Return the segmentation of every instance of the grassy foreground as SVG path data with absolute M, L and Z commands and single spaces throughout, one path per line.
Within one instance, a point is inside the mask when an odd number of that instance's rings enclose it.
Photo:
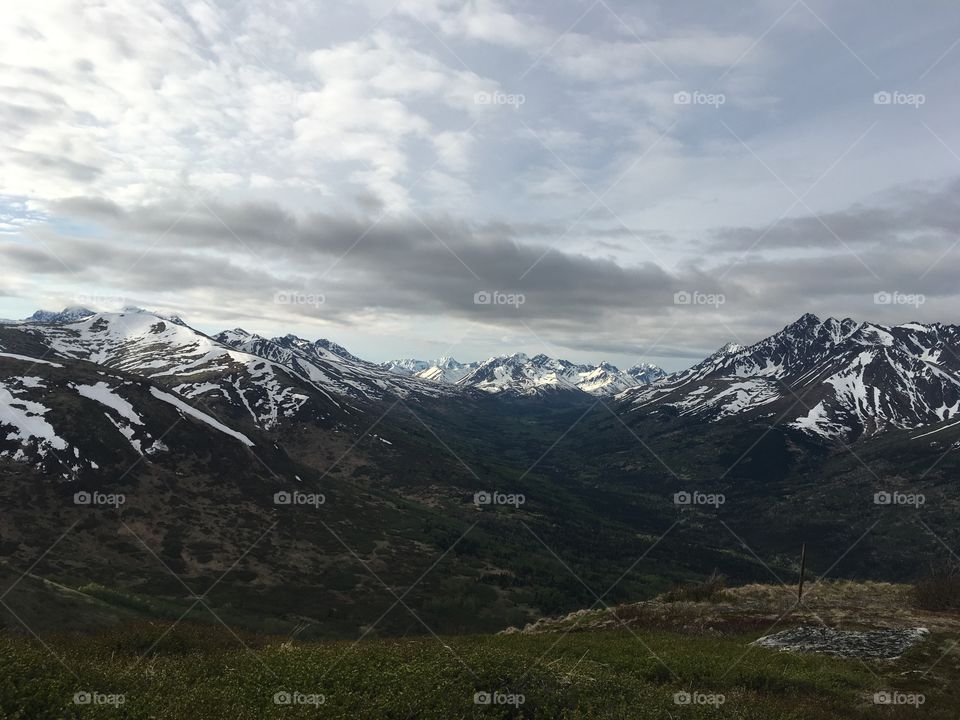
M 929 674 L 921 675 L 953 642 L 941 632 L 899 661 L 875 663 L 778 653 L 746 646 L 759 632 L 719 637 L 639 630 L 398 639 L 299 645 L 250 636 L 238 637 L 220 627 L 181 626 L 163 636 L 169 625 L 156 622 L 94 635 L 39 640 L 0 635 L 0 717 L 5 719 L 124 718 L 258 719 L 263 718 L 522 718 L 738 718 L 772 720 L 783 718 L 958 718 L 960 681 L 956 654 L 941 660 Z M 885 690 L 924 694 L 923 705 L 877 706 L 872 694 Z

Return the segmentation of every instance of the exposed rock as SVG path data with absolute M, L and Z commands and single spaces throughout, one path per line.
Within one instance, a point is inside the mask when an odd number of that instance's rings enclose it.
M 751 645 L 796 652 L 815 652 L 840 657 L 855 657 L 875 659 L 894 659 L 899 657 L 907 650 L 925 639 L 929 632 L 926 628 L 901 628 L 864 631 L 844 631 L 826 627 L 800 626 L 755 640 Z

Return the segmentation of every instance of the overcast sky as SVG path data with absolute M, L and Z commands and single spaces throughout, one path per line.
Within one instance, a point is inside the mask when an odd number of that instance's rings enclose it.
M 238 326 L 265 334 L 331 338 L 370 360 L 450 355 L 466 361 L 517 350 L 627 366 L 644 359 L 677 370 L 729 341 L 754 342 L 807 312 L 895 324 L 912 320 L 957 322 L 960 290 L 960 9 L 955 0 L 885 3 L 868 0 L 639 1 L 327 0 L 65 2 L 5 3 L 0 37 L 0 318 L 81 303 L 101 310 L 131 304 L 178 314 L 205 331 Z

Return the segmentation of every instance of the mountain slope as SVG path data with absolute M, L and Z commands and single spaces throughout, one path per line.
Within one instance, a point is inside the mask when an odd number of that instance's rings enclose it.
M 435 361 L 427 368 L 415 373 L 416 377 L 434 382 L 449 384 L 455 384 L 468 374 L 480 364 L 478 362 L 468 363 L 461 363 L 450 357 L 442 357 Z
M 954 417 L 960 412 L 960 327 L 939 324 L 923 325 L 913 323 L 892 327 L 830 318 L 824 321 L 808 314 L 775 334 L 751 346 L 728 345 L 695 366 L 649 388 L 634 389 L 622 394 L 629 412 L 650 413 L 668 408 L 681 415 L 712 421 L 741 416 L 762 417 L 818 437 L 851 440 L 893 429 L 919 428 Z

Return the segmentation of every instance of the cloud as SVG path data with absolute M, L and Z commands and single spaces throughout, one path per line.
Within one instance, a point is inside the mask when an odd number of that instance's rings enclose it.
M 390 318 L 456 319 L 493 332 L 531 332 L 549 344 L 582 350 L 629 353 L 663 333 L 663 346 L 680 359 L 731 340 L 755 340 L 806 311 L 893 323 L 941 319 L 957 300 L 960 253 L 953 234 L 914 233 L 915 218 L 945 229 L 960 225 L 960 211 L 954 199 L 958 180 L 936 189 L 902 190 L 894 206 L 852 207 L 842 215 L 866 219 L 856 255 L 837 245 L 810 244 L 800 256 L 767 251 L 739 259 L 716 255 L 711 263 L 691 255 L 672 268 L 550 248 L 551 226 L 470 222 L 447 215 L 369 214 L 354 212 L 293 214 L 274 203 L 212 203 L 191 207 L 167 203 L 128 208 L 98 198 L 71 198 L 56 209 L 100 229 L 80 238 L 49 227 L 39 233 L 43 249 L 8 240 L 0 248 L 10 271 L 60 277 L 64 283 L 94 283 L 106 276 L 119 294 L 178 298 L 182 310 L 204 303 L 208 316 L 273 318 L 274 323 L 317 321 L 342 327 L 373 326 Z M 320 293 L 327 299 L 322 308 L 272 304 L 274 292 Z M 881 291 L 923 294 L 924 305 L 911 307 L 876 304 L 874 296 Z M 476 305 L 474 295 L 481 291 L 523 294 L 523 305 Z M 678 291 L 722 297 L 721 305 L 675 304 Z M 878 217 L 900 219 L 872 244 L 866 237 Z M 620 236 L 600 226 L 595 239 Z M 803 228 L 812 218 L 796 218 Z M 877 269 L 876 278 L 864 266 Z
M 902 188 L 890 206 L 856 206 L 840 211 L 784 218 L 766 229 L 743 227 L 718 229 L 705 244 L 710 250 L 736 252 L 749 250 L 759 246 L 762 250 L 785 249 L 834 248 L 843 244 L 855 246 L 898 243 L 902 237 L 929 234 L 951 239 L 960 234 L 960 180 L 954 180 L 941 187 L 931 188 L 926 186 Z
M 949 23 L 892 5 L 879 10 L 864 0 L 818 10 L 843 43 L 800 6 L 783 17 L 783 4 L 761 0 L 732 9 L 701 0 L 686 4 L 613 0 L 591 6 L 569 0 L 543 4 L 503 0 L 366 0 L 356 3 L 135 0 L 121 4 L 53 0 L 11 5 L 0 29 L 0 243 L 7 290 L 53 302 L 93 288 L 210 320 L 308 327 L 336 324 L 335 336 L 365 333 L 377 347 L 417 335 L 444 338 L 467 327 L 488 342 L 530 334 L 564 347 L 630 352 L 657 340 L 677 358 L 781 326 L 804 310 L 885 320 L 950 319 L 955 310 L 959 183 L 936 184 L 955 174 L 960 102 L 952 88 L 960 54 L 947 52 L 916 89 L 917 79 L 953 42 Z M 872 105 L 874 78 L 849 52 L 852 47 L 891 89 L 922 90 L 930 101 L 918 108 Z M 328 300 L 321 308 L 275 305 L 272 294 L 290 289 L 323 292 Z M 929 302 L 918 308 L 873 305 L 874 291 L 924 292 Z M 482 289 L 524 293 L 520 308 L 474 306 L 473 294 Z M 673 305 L 677 290 L 724 295 L 720 308 Z M 723 107 L 674 102 L 680 90 L 725 93 Z M 785 220 L 772 224 L 797 199 L 784 186 L 809 192 Z
M 435 25 L 443 35 L 517 48 L 537 48 L 553 40 L 547 29 L 529 14 L 513 12 L 502 3 L 495 0 L 476 0 L 466 3 L 455 0 L 402 0 L 394 6 L 398 12 L 403 13 L 419 22 Z

